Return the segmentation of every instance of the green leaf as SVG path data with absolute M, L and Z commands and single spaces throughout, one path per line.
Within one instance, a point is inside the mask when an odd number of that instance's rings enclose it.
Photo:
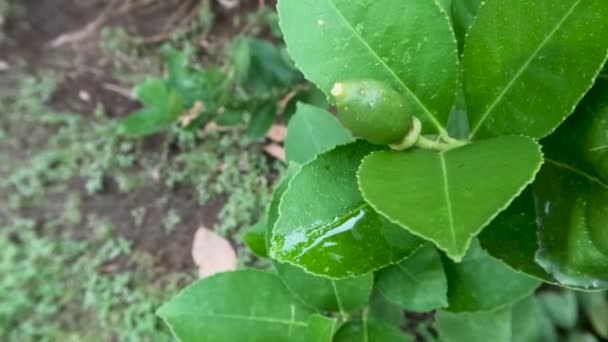
M 472 144 L 445 152 L 438 153 L 427 150 L 417 150 L 401 152 L 377 152 L 364 159 L 358 174 L 360 187 L 364 197 L 377 211 L 411 232 L 433 242 L 451 258 L 457 261 L 464 256 L 472 238 L 477 234 L 532 181 L 542 162 L 542 156 L 539 145 L 531 139 L 520 136 L 505 136 Z
M 489 341 L 496 342 L 511 342 L 511 307 L 506 307 L 496 311 L 484 312 L 460 313 L 455 313 L 444 311 L 437 312 L 436 317 L 436 328 L 442 341 L 447 342 L 485 342 Z
M 314 314 L 309 317 L 308 322 L 308 342 L 332 342 L 333 336 L 338 324 L 337 319 L 333 318 L 326 317 L 318 314 Z
M 215 108 L 219 97 L 225 89 L 226 83 L 226 77 L 218 66 L 213 66 L 203 70 L 190 67 L 189 62 L 190 53 L 186 52 L 181 53 L 173 48 L 167 46 L 163 48 L 163 52 L 167 66 L 168 76 L 167 85 L 178 93 L 183 102 L 184 107 L 191 108 L 196 101 L 202 101 L 206 109 Z
M 377 275 L 376 288 L 389 300 L 410 311 L 423 312 L 447 306 L 447 282 L 440 256 L 434 246 L 429 244 L 417 250 L 413 255 L 402 262 L 378 271 Z
M 357 186 L 356 171 L 363 157 L 379 148 L 362 141 L 358 141 L 350 144 L 339 146 L 330 151 L 320 155 L 304 166 L 289 184 L 288 188 L 282 197 L 279 207 L 279 218 L 274 227 L 272 245 L 270 252 L 273 258 L 299 266 L 314 274 L 335 278 L 341 278 L 358 276 L 402 260 L 413 253 L 423 242 L 377 214 L 362 198 Z
M 608 184 L 602 182 L 574 166 L 550 159 L 541 170 L 533 186 L 536 197 L 536 212 L 538 217 L 540 249 L 536 255 L 536 262 L 563 285 L 592 289 L 608 289 L 608 255 L 600 250 L 591 235 L 590 230 L 599 229 L 605 234 L 608 221 Z
M 399 329 L 385 322 L 372 320 L 368 320 L 365 316 L 363 321 L 352 321 L 345 324 L 337 333 L 334 338 L 334 342 L 405 342 L 413 341 L 413 339 L 401 333 Z
M 538 249 L 537 229 L 535 207 L 534 200 L 531 187 L 527 187 L 522 193 L 506 210 L 499 214 L 497 218 L 493 220 L 487 228 L 483 230 L 479 237 L 481 245 L 486 251 L 494 257 L 504 262 L 514 269 L 546 282 L 557 284 L 557 281 L 541 268 L 535 261 L 535 255 Z
M 279 46 L 267 41 L 259 39 L 249 39 L 249 46 L 251 54 L 251 65 L 250 70 L 255 72 L 250 73 L 249 81 L 255 87 L 260 90 L 265 90 L 270 87 L 286 87 L 291 85 L 301 79 L 301 74 L 291 65 L 290 61 L 286 60 Z
M 245 37 L 238 37 L 234 39 L 230 47 L 229 54 L 234 72 L 237 79 L 242 82 L 247 80 L 251 69 L 251 52 L 249 39 Z
M 257 108 L 253 111 L 251 117 L 249 125 L 246 132 L 247 137 L 253 140 L 257 140 L 263 138 L 274 122 L 276 116 L 277 110 L 277 104 L 273 101 L 268 101 Z
M 340 144 L 344 144 L 353 141 L 351 134 L 345 129 L 333 115 L 326 111 L 303 103 L 298 103 L 296 113 L 289 123 L 285 142 L 285 147 L 287 160 L 302 164 L 307 162 L 314 158 L 316 155 L 326 151 Z
M 148 79 L 135 88 L 134 93 L 137 98 L 142 102 L 144 108 L 130 115 L 121 121 L 119 128 L 119 133 L 131 137 L 139 137 L 159 132 L 171 126 L 183 111 L 182 101 L 176 92 L 168 87 L 165 81 L 157 79 Z
M 326 96 L 322 91 L 317 88 L 313 86 L 309 89 L 305 89 L 298 92 L 287 104 L 283 113 L 286 122 L 289 122 L 297 110 L 298 103 L 302 102 L 315 107 L 325 110 L 329 109 L 329 104 Z
M 476 21 L 468 33 L 463 57 L 464 85 L 472 128 L 470 138 L 479 138 L 510 134 L 522 134 L 535 138 L 541 138 L 551 133 L 573 110 L 575 106 L 592 85 L 608 55 L 608 3 L 604 0 L 513 0 L 509 1 L 486 1 L 479 10 Z
M 272 274 L 253 270 L 245 270 L 218 274 L 196 282 L 188 287 L 158 310 L 158 315 L 164 319 L 177 339 L 181 341 L 243 341 L 247 340 L 268 341 L 306 341 L 308 318 L 313 312 L 291 294 L 278 277 Z
M 334 83 L 348 80 L 371 79 L 387 83 L 404 96 L 406 102 L 412 110 L 424 123 L 425 131 L 443 131 L 447 123 L 448 115 L 454 100 L 458 75 L 458 61 L 456 43 L 448 17 L 435 0 L 404 1 L 400 0 L 355 1 L 345 0 L 303 0 L 299 1 L 281 0 L 278 5 L 281 26 L 290 54 L 304 74 L 328 95 Z
M 605 339 L 608 339 L 608 297 L 606 296 L 606 292 L 591 292 L 585 293 L 580 291 L 577 295 L 582 308 L 591 324 L 596 334 Z
M 271 240 L 274 233 L 274 228 L 279 217 L 279 206 L 281 199 L 283 195 L 287 189 L 290 182 L 300 170 L 300 166 L 294 163 L 290 163 L 288 168 L 274 189 L 270 203 L 267 208 L 266 217 L 267 230 L 266 237 L 266 245 L 268 250 L 271 245 Z
M 259 257 L 267 258 L 268 254 L 266 246 L 266 238 L 267 230 L 265 222 L 259 222 L 252 227 L 246 230 L 242 238 L 244 243 L 248 246 L 251 251 Z
M 453 24 L 457 39 L 459 52 L 463 52 L 466 35 L 473 23 L 482 0 L 453 0 L 451 4 L 451 11 Z
M 308 273 L 300 268 L 287 264 L 282 264 L 278 262 L 274 262 L 275 268 L 285 284 L 292 292 L 304 302 L 321 311 L 325 311 L 338 312 L 345 316 L 350 312 L 362 307 L 369 302 L 374 280 L 372 273 L 367 274 L 360 277 L 338 280 L 315 276 Z
M 602 289 L 608 288 L 608 222 L 608 153 L 604 147 L 608 144 L 608 98 L 606 94 L 608 82 L 599 79 L 597 84 L 580 105 L 576 113 L 572 116 L 552 135 L 542 142 L 547 158 L 547 163 L 538 175 L 533 187 L 535 197 L 537 220 L 539 227 L 539 241 L 540 249 L 536 256 L 536 261 L 549 273 L 562 284 L 571 287 Z
M 578 305 L 576 296 L 573 291 L 566 290 L 559 292 L 544 292 L 538 295 L 538 300 L 544 310 L 545 314 L 559 327 L 566 330 L 571 330 L 575 328 L 578 320 Z
M 535 342 L 540 341 L 537 319 L 539 312 L 538 305 L 533 297 L 529 297 L 512 306 L 501 308 L 493 311 L 477 312 L 455 313 L 444 311 L 439 311 L 436 316 L 436 327 L 439 335 L 444 342 L 460 342 L 464 341 L 471 342 L 484 342 L 488 341 L 497 342 Z
M 574 331 L 576 332 L 572 332 L 568 335 L 567 342 L 599 342 L 599 341 L 596 337 L 589 333 L 579 332 Z
M 368 316 L 370 320 L 383 321 L 392 325 L 396 327 L 400 327 L 403 323 L 405 318 L 404 311 L 399 307 L 393 303 L 389 301 L 375 288 L 371 298 L 369 305 L 369 309 Z
M 465 311 L 483 311 L 492 310 L 512 304 L 533 293 L 536 288 L 540 285 L 539 281 L 515 271 L 501 262 L 488 255 L 479 245 L 476 239 L 466 257 L 459 263 L 455 263 L 444 257 L 444 265 L 448 283 L 448 297 L 449 305 L 448 310 L 456 312 Z

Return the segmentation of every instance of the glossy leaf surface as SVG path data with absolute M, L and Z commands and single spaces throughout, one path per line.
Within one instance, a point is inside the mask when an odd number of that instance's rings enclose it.
M 483 311 L 492 310 L 510 305 L 533 293 L 536 288 L 540 285 L 539 281 L 530 277 L 517 272 L 489 255 L 475 241 L 466 257 L 459 263 L 455 263 L 444 257 L 444 265 L 448 283 L 448 295 L 449 305 L 448 310 L 456 312 L 465 311 Z
M 532 181 L 542 162 L 542 156 L 539 145 L 529 138 L 518 136 L 505 136 L 472 144 L 446 152 L 438 153 L 427 150 L 417 150 L 401 152 L 377 152 L 364 159 L 358 174 L 360 187 L 364 197 L 376 210 L 413 233 L 433 242 L 455 260 L 459 260 L 464 256 L 472 238 L 477 234 L 524 189 L 526 185 Z
M 479 236 L 480 242 L 483 248 L 494 257 L 504 262 L 514 269 L 544 281 L 552 283 L 557 283 L 554 279 L 535 262 L 535 255 L 539 247 L 537 236 L 537 229 L 535 207 L 534 200 L 531 187 L 528 187 L 519 197 L 515 199 L 511 205 L 495 219 L 489 225 Z
M 563 124 L 553 135 L 542 142 L 548 161 L 539 174 L 533 188 L 535 197 L 540 249 L 537 255 L 537 262 L 561 283 L 566 286 L 588 288 L 608 288 L 608 183 L 603 178 L 608 155 L 605 148 L 608 141 L 608 82 L 599 79 L 597 84 L 580 105 L 576 113 Z
M 591 229 L 598 229 L 604 234 L 608 234 L 608 185 L 571 165 L 553 161 L 549 161 L 540 172 L 534 186 L 534 192 L 536 196 L 536 211 L 538 216 L 540 249 L 536 257 L 537 262 L 549 273 L 563 285 L 587 288 L 608 288 L 608 254 L 603 253 L 594 241 L 590 233 Z
M 485 1 L 478 12 L 476 21 L 468 33 L 463 60 L 465 90 L 472 128 L 470 137 L 475 139 L 506 134 L 522 134 L 539 139 L 549 134 L 569 115 L 585 93 L 590 89 L 608 54 L 608 2 L 601 0 L 514 0 L 510 1 Z
M 302 267 L 311 273 L 336 278 L 341 278 L 358 276 L 402 260 L 411 254 L 421 245 L 421 241 L 396 225 L 391 223 L 373 210 L 362 198 L 357 186 L 356 173 L 362 158 L 379 148 L 362 141 L 358 141 L 350 144 L 339 146 L 304 165 L 298 174 L 292 180 L 279 205 L 279 218 L 274 227 L 271 254 L 275 259 Z
M 417 250 L 412 256 L 401 262 L 381 270 L 377 272 L 376 288 L 389 300 L 410 311 L 423 312 L 447 306 L 447 282 L 440 256 L 436 249 L 433 245 L 429 244 Z
M 270 203 L 268 206 L 266 213 L 266 226 L 267 230 L 266 237 L 266 242 L 267 250 L 270 249 L 271 241 L 273 234 L 274 227 L 279 216 L 279 207 L 280 201 L 283 195 L 288 187 L 289 183 L 300 170 L 300 165 L 293 163 L 291 163 L 283 176 L 276 186 L 273 192 Z
M 303 164 L 311 160 L 318 154 L 326 151 L 338 145 L 347 143 L 353 141 L 351 134 L 345 129 L 335 117 L 325 110 L 302 103 L 298 103 L 296 112 L 289 123 L 285 143 L 286 156 L 288 161 Z
M 258 271 L 236 271 L 216 275 L 196 282 L 188 287 L 158 310 L 158 314 L 170 327 L 173 334 L 181 341 L 222 341 L 265 340 L 306 341 L 308 322 L 308 317 L 314 312 L 293 296 L 276 275 Z
M 331 311 L 346 314 L 362 307 L 369 301 L 374 281 L 373 274 L 370 273 L 359 277 L 337 280 L 316 276 L 306 272 L 300 268 L 292 265 L 275 262 L 274 266 L 280 276 L 287 287 L 298 297 L 303 301 L 321 311 Z
M 448 17 L 435 0 L 404 1 L 398 0 L 355 1 L 349 0 L 302 0 L 298 1 L 282 0 L 278 5 L 281 26 L 289 52 L 304 75 L 328 95 L 334 83 L 348 80 L 373 79 L 387 83 L 404 96 L 406 102 L 416 116 L 422 120 L 427 130 L 442 130 L 446 126 L 448 114 L 454 100 L 458 71 L 458 63 L 456 43 Z
M 472 25 L 476 16 L 482 0 L 453 0 L 451 3 L 451 7 L 452 21 L 458 42 L 458 46 L 460 53 L 464 48 L 465 39 L 468 31 Z

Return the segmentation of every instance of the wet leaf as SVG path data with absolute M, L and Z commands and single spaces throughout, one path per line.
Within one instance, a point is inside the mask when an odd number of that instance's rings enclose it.
M 357 186 L 356 172 L 362 158 L 379 148 L 361 141 L 339 146 L 304 165 L 290 183 L 288 188 L 282 197 L 279 207 L 279 218 L 274 227 L 272 245 L 270 252 L 273 258 L 299 266 L 314 274 L 335 278 L 342 278 L 358 276 L 402 260 L 414 252 L 422 242 L 396 225 L 391 223 L 374 211 L 362 198 Z

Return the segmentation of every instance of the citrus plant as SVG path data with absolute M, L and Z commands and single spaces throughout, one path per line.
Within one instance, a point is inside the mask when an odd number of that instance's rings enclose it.
M 288 50 L 302 74 L 328 96 L 337 109 L 338 118 L 323 110 L 302 103 L 288 126 L 286 145 L 289 168 L 275 189 L 265 220 L 245 235 L 245 242 L 261 256 L 273 259 L 274 272 L 246 270 L 216 275 L 191 285 L 158 311 L 178 339 L 185 341 L 410 341 L 414 336 L 403 334 L 403 312 L 435 312 L 433 332 L 419 330 L 416 335 L 443 341 L 529 341 L 550 340 L 543 326 L 538 300 L 532 295 L 543 282 L 582 291 L 608 289 L 608 81 L 599 75 L 608 58 L 608 2 L 601 0 L 373 0 L 280 0 L 278 10 Z

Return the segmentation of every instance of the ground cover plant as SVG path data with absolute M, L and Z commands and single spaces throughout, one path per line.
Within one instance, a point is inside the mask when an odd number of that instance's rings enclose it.
M 450 341 L 595 341 L 593 334 L 558 330 L 576 326 L 580 318 L 574 304 L 579 297 L 596 335 L 605 337 L 605 308 L 600 308 L 608 282 L 608 179 L 606 174 L 608 130 L 608 84 L 601 72 L 608 56 L 608 4 L 600 0 L 534 1 L 522 0 L 500 1 L 435 0 L 405 1 L 280 0 L 277 9 L 289 54 L 306 79 L 315 84 L 336 107 L 339 119 L 322 109 L 302 103 L 289 123 L 285 146 L 289 167 L 275 188 L 264 219 L 245 239 L 258 256 L 271 258 L 275 271 L 243 270 L 223 273 L 195 282 L 158 310 L 178 340 L 333 341 L 406 341 L 416 339 Z M 434 323 L 419 324 L 406 335 L 402 310 L 419 313 L 434 312 Z M 532 296 L 543 283 L 580 292 L 549 292 Z

